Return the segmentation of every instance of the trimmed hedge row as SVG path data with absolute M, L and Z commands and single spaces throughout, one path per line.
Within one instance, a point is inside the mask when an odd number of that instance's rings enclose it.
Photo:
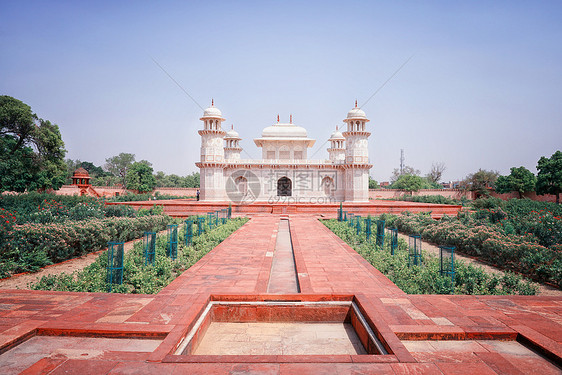
M 393 218 L 387 216 L 400 231 L 410 234 L 421 234 L 423 239 L 442 245 L 456 246 L 457 251 L 477 257 L 497 265 L 501 268 L 512 270 L 523 274 L 539 282 L 550 282 L 562 288 L 562 252 L 545 247 L 524 236 L 505 234 L 490 226 L 482 225 L 466 225 L 456 218 L 444 218 L 440 221 L 436 221 L 425 215 L 421 214 L 417 215 L 404 214 Z
M 14 273 L 29 271 L 34 271 L 41 267 L 105 248 L 109 241 L 128 241 L 142 236 L 145 231 L 156 231 L 163 230 L 171 219 L 165 215 L 154 215 L 134 218 L 119 217 L 76 221 L 67 221 L 63 223 L 43 224 L 30 224 L 17 225 L 2 234 L 0 246 L 0 277 L 6 277 Z

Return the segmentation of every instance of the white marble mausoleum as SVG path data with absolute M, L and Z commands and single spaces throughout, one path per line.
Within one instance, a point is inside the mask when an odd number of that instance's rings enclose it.
M 198 131 L 201 137 L 201 160 L 196 164 L 200 169 L 200 199 L 204 201 L 232 201 L 236 203 L 267 202 L 311 203 L 358 202 L 368 202 L 368 188 L 370 164 L 368 154 L 368 139 L 370 132 L 366 131 L 367 118 L 364 111 L 357 107 L 357 102 L 344 119 L 345 132 L 334 131 L 329 139 L 330 145 L 328 149 L 329 158 L 322 160 L 308 159 L 308 149 L 314 145 L 315 140 L 308 137 L 306 129 L 292 123 L 292 115 L 289 123 L 279 123 L 279 115 L 276 123 L 263 129 L 261 137 L 254 139 L 255 145 L 262 148 L 262 159 L 241 159 L 240 135 L 233 129 L 227 131 L 223 130 L 221 125 L 224 119 L 220 110 L 212 103 L 211 107 L 207 108 L 200 119 L 203 123 L 203 129 Z

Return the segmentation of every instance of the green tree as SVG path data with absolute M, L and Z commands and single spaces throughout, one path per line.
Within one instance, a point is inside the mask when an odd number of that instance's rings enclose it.
M 195 172 L 189 175 L 184 177 L 173 174 L 167 176 L 163 171 L 158 171 L 155 175 L 156 182 L 158 187 L 174 187 L 195 188 L 199 187 L 200 179 L 199 172 Z
M 556 203 L 560 204 L 559 196 L 562 191 L 562 151 L 556 151 L 550 158 L 542 157 L 539 160 L 537 166 L 538 173 L 537 177 L 536 190 L 538 195 L 551 194 L 556 195 Z
M 31 111 L 31 107 L 17 99 L 9 96 L 0 96 L 0 191 L 11 190 L 15 191 L 57 189 L 65 183 L 67 169 L 64 159 L 66 152 L 58 126 L 40 118 Z
M 193 173 L 185 177 L 184 187 L 193 188 L 199 188 L 200 186 L 200 173 L 198 172 L 193 172 Z
M 136 190 L 140 193 L 143 193 L 152 191 L 156 185 L 156 180 L 153 174 L 153 169 L 148 162 L 144 161 L 139 162 L 135 162 L 128 168 L 126 176 L 126 188 L 132 190 Z
M 407 165 L 403 167 L 402 171 L 399 170 L 401 169 L 395 168 L 390 178 L 390 180 L 391 184 L 395 183 L 399 178 L 400 176 L 405 175 L 412 175 L 419 176 L 421 172 L 413 167 Z
M 499 173 L 496 171 L 491 171 L 480 169 L 477 172 L 470 174 L 462 181 L 461 186 L 466 189 L 476 192 L 477 196 L 484 195 L 489 195 L 489 190 L 494 189 L 496 180 L 497 180 Z
M 380 187 L 377 181 L 369 176 L 369 189 L 378 189 Z
M 499 176 L 496 181 L 495 186 L 496 192 L 501 193 L 508 193 L 512 191 L 515 191 L 519 193 L 519 198 L 523 198 L 523 193 L 533 191 L 535 190 L 536 178 L 534 174 L 523 166 L 519 167 L 513 167 L 510 169 L 511 173 L 506 176 Z
M 79 164 L 79 166 L 87 170 L 91 178 L 107 176 L 105 175 L 109 174 L 103 170 L 103 168 L 92 163 L 93 162 L 84 161 Z
M 123 186 L 126 186 L 126 177 L 128 169 L 130 168 L 135 161 L 135 155 L 128 153 L 120 153 L 120 154 L 107 159 L 104 168 L 107 172 L 111 173 L 113 176 L 120 177 L 122 182 Z
M 391 187 L 394 189 L 398 189 L 403 190 L 410 192 L 418 191 L 423 188 L 427 181 L 423 178 L 419 176 L 415 175 L 408 174 L 404 174 L 399 177 L 397 181 L 393 183 Z

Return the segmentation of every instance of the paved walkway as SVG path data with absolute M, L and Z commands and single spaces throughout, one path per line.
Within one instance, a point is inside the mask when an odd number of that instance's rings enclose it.
M 6 350 L 33 335 L 127 337 L 141 337 L 161 340 L 156 349 L 147 351 L 106 349 L 92 357 L 86 352 L 84 357 L 51 354 L 36 362 L 27 373 L 94 373 L 98 374 L 167 373 L 214 374 L 231 373 L 311 374 L 364 373 L 412 373 L 457 374 L 532 373 L 538 370 L 542 375 L 560 373 L 560 369 L 541 357 L 519 356 L 522 352 L 515 339 L 531 343 L 559 360 L 562 355 L 562 298 L 535 296 L 476 296 L 408 295 L 404 293 L 317 220 L 309 216 L 290 215 L 290 227 L 296 270 L 301 291 L 297 294 L 268 294 L 279 221 L 278 215 L 253 216 L 253 218 L 157 295 L 129 295 L 8 290 L 0 290 L 0 348 Z M 218 298 L 235 300 L 251 298 L 258 299 L 322 301 L 341 300 L 349 297 L 356 301 L 369 323 L 375 326 L 394 354 L 386 356 L 366 355 L 306 356 L 186 356 L 182 359 L 171 356 L 182 338 L 192 328 L 209 301 Z M 457 341 L 434 341 L 416 346 L 411 340 L 474 340 L 475 344 L 463 345 Z M 513 347 L 495 346 L 489 339 L 511 340 Z

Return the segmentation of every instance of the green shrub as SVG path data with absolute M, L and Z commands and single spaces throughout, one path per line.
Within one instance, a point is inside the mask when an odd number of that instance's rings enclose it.
M 160 200 L 185 199 L 194 198 L 191 196 L 180 196 L 161 194 L 157 192 L 153 194 L 151 193 L 136 194 L 134 193 L 128 192 L 125 194 L 113 197 L 107 199 L 108 202 L 122 202 L 137 201 Z
M 139 242 L 134 245 L 133 249 L 126 253 L 124 259 L 123 285 L 113 285 L 112 292 L 120 293 L 153 294 L 158 292 L 195 263 L 246 222 L 247 218 L 235 218 L 211 230 L 206 225 L 206 232 L 200 236 L 193 236 L 193 246 L 184 246 L 185 225 L 179 225 L 178 255 L 175 261 L 167 257 L 167 234 L 157 235 L 155 261 L 153 265 L 145 265 L 143 243 Z M 45 276 L 31 287 L 36 290 L 82 291 L 93 292 L 108 292 L 108 286 L 106 282 L 107 252 L 103 252 L 95 262 L 82 270 L 69 274 Z M 183 223 L 178 218 L 175 223 Z
M 367 240 L 363 232 L 358 236 L 355 229 L 348 226 L 347 222 L 339 222 L 335 220 L 324 220 L 324 224 L 368 261 L 406 293 L 413 294 L 447 294 L 451 292 L 451 276 L 441 276 L 439 272 L 439 258 L 423 252 L 422 257 L 422 265 L 408 267 L 408 244 L 403 240 L 399 238 L 398 249 L 393 257 L 390 252 L 390 243 L 389 236 L 386 236 L 383 248 L 376 247 L 371 240 Z M 454 290 L 456 294 L 536 294 L 537 290 L 536 286 L 522 280 L 520 276 L 510 274 L 500 280 L 497 276 L 487 274 L 481 268 L 456 260 L 455 265 L 456 274 Z M 425 217 L 421 216 L 413 216 L 424 223 Z M 387 220 L 394 215 L 383 215 Z M 394 225 L 386 225 L 390 227 Z
M 558 286 L 562 286 L 562 252 L 541 245 L 536 237 L 528 233 L 524 235 L 511 234 L 516 226 L 515 221 L 500 221 L 497 225 L 490 222 L 486 225 L 465 213 L 461 213 L 458 218 L 437 221 L 429 218 L 425 215 L 418 215 L 406 214 L 398 216 L 393 223 L 401 232 L 411 234 L 421 234 L 424 239 L 437 244 L 455 246 L 458 252 L 478 257 L 483 260 L 490 262 L 501 268 L 521 273 L 536 281 L 553 283 Z
M 103 249 L 109 241 L 127 241 L 141 237 L 144 231 L 161 230 L 165 228 L 170 219 L 167 215 L 154 215 L 136 218 L 110 218 L 75 221 L 67 221 L 63 223 L 41 224 L 32 223 L 14 226 L 11 231 L 5 232 L 3 241 L 0 245 L 0 276 L 5 277 L 12 273 L 28 271 L 35 271 L 37 268 L 91 252 Z
M 428 195 L 416 196 L 404 195 L 394 200 L 406 201 L 426 203 L 439 204 L 462 205 L 466 204 L 466 200 L 460 200 L 439 195 Z
M 116 206 L 106 206 L 104 199 L 85 196 L 65 196 L 52 194 L 31 192 L 31 193 L 8 195 L 0 195 L 0 209 L 3 209 L 15 215 L 17 224 L 36 223 L 48 224 L 53 223 L 62 223 L 68 220 L 75 221 L 94 219 L 100 219 L 104 217 L 133 217 L 136 215 L 134 210 L 127 206 L 122 205 Z

